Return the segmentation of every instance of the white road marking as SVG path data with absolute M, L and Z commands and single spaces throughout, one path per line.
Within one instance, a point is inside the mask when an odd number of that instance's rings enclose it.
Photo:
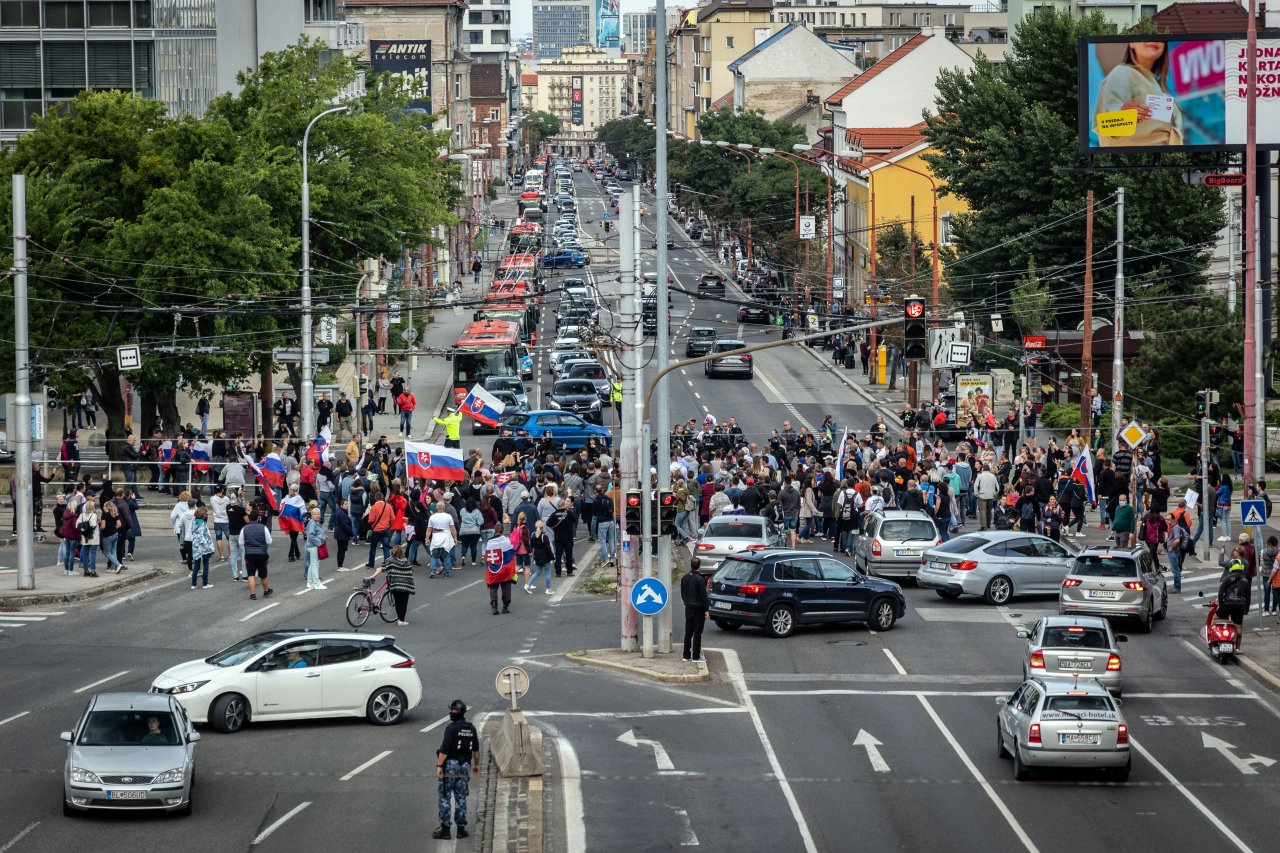
M 696 399 L 701 399 L 701 397 L 700 393 L 696 392 L 694 392 L 694 395 Z
M 47 616 L 39 616 L 27 614 L 9 613 L 5 613 L 2 618 L 6 620 L 19 620 L 24 623 L 41 622 L 46 620 Z
M 125 670 L 94 682 L 73 691 L 76 695 L 87 691 L 93 688 L 123 676 L 130 672 Z
M 35 821 L 27 826 L 13 838 L 0 848 L 0 853 L 6 853 L 10 850 L 23 838 L 37 827 L 42 821 Z
M 558 605 L 561 601 L 576 585 L 578 580 L 583 574 L 579 571 L 575 571 L 574 577 L 565 577 L 563 584 L 557 584 L 557 588 L 549 600 L 549 605 Z M 590 566 L 599 552 L 599 547 L 598 543 L 587 550 L 580 560 L 575 559 L 575 566 Z
M 348 781 L 360 773 L 383 759 L 392 753 L 392 750 L 386 750 L 356 768 L 344 776 L 340 778 L 340 781 Z
M 1242 853 L 1252 853 L 1251 849 L 1237 836 L 1208 808 L 1193 794 L 1147 750 L 1131 736 L 1130 741 L 1131 748 L 1137 750 L 1151 766 L 1167 779 L 1172 786 L 1181 794 Z
M 29 714 L 29 711 L 24 711 L 17 714 L 11 716 L 0 721 L 0 726 L 21 718 Z
M 891 664 L 899 675 L 906 675 L 907 673 L 905 669 L 891 650 L 887 648 L 882 648 L 883 652 L 889 660 Z
M 763 749 L 795 821 L 807 853 L 817 853 L 818 849 L 796 798 L 779 760 L 772 746 L 758 711 L 747 688 L 739 658 L 735 650 L 729 649 L 708 649 L 719 652 L 724 658 L 727 673 L 741 704 L 750 715 Z
M 420 733 L 427 733 L 449 721 L 451 718 L 447 715 L 435 721 L 424 728 L 420 729 Z
M 885 773 L 890 772 L 890 767 L 880 754 L 879 747 L 884 744 L 869 733 L 861 729 L 851 745 L 864 747 L 867 751 L 869 761 L 874 771 Z
M 308 801 L 304 801 L 269 826 L 251 841 L 251 846 L 255 846 L 261 843 L 287 821 L 311 805 L 312 803 Z
M 0 622 L 0 628 L 8 628 L 25 627 L 32 623 L 24 622 Z
M 251 612 L 239 620 L 240 622 L 244 622 L 278 605 L 281 602 L 272 602 L 274 603 L 268 604 L 263 607 Z
M 680 846 L 684 847 L 699 846 L 699 842 L 697 837 L 692 828 L 690 819 L 687 810 L 683 809 L 673 809 L 675 815 L 681 819 L 682 827 L 679 832 L 680 838 Z
M 565 823 L 566 849 L 572 851 L 586 850 L 584 809 L 581 785 L 582 773 L 575 749 L 567 737 L 563 736 L 553 724 L 544 726 L 556 745 L 559 755 L 563 795 Z
M 798 422 L 811 432 L 816 432 L 813 426 L 801 415 L 796 407 L 792 403 L 788 402 L 788 398 L 782 394 L 761 368 L 757 365 L 755 369 L 755 375 L 766 387 L 787 409 Z
M 688 715 L 747 713 L 752 709 L 736 705 L 731 707 L 721 707 L 674 709 L 660 709 L 640 711 L 574 711 L 528 710 L 524 711 L 525 717 L 575 717 L 605 719 L 636 719 L 658 717 L 674 717 Z
M 481 578 L 449 592 L 445 594 L 445 597 L 449 597 L 464 591 L 485 581 L 485 578 L 481 577 Z
M 626 745 L 637 748 L 641 745 L 647 745 L 652 749 L 657 769 L 661 771 L 670 771 L 676 769 L 667 752 L 658 740 L 635 737 L 634 730 L 629 730 L 615 739 Z

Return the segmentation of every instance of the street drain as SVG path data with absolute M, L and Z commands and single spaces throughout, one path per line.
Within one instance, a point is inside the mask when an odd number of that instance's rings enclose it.
M 826 644 L 835 645 L 840 645 L 863 646 L 868 644 L 864 641 L 844 640 L 829 640 Z

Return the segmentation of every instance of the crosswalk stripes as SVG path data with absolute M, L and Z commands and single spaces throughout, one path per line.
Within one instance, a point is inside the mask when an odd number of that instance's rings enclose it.
M 32 611 L 34 612 L 14 613 L 0 612 L 0 629 L 24 627 L 31 624 L 45 621 L 50 617 L 55 617 L 65 615 L 67 611 Z

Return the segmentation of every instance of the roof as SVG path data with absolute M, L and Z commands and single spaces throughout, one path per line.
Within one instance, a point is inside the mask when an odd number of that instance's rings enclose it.
M 739 65 L 766 49 L 785 35 L 798 27 L 798 25 L 790 22 L 788 25 L 776 32 L 728 65 L 728 70 L 731 72 L 735 71 Z
M 726 107 L 732 107 L 734 104 L 734 94 L 731 90 L 730 92 L 713 102 L 711 106 L 711 110 L 717 110 Z
M 538 75 L 536 74 L 525 73 L 521 75 L 521 86 L 537 86 L 539 81 Z
M 712 15 L 719 12 L 729 12 L 743 10 L 771 11 L 774 6 L 774 0 L 713 0 L 697 11 L 697 20 L 701 22 L 706 20 Z
M 1161 33 L 1178 34 L 1244 33 L 1248 25 L 1248 15 L 1244 7 L 1234 2 L 1177 2 L 1156 13 L 1151 19 Z M 1259 28 L 1263 27 L 1263 16 L 1260 9 L 1258 17 Z
M 852 127 L 846 129 L 846 137 L 849 142 L 859 146 L 865 150 L 878 151 L 893 150 L 914 145 L 923 140 L 922 129 L 926 126 L 923 121 L 911 127 Z
M 871 80 L 905 57 L 911 52 L 926 42 L 931 36 L 917 34 L 865 71 L 854 77 L 839 90 L 824 100 L 825 104 L 836 105 L 841 103 L 845 97 Z
M 374 7 L 383 6 L 406 7 L 433 7 L 454 6 L 460 8 L 465 8 L 466 4 L 465 0 L 339 0 L 338 7 Z

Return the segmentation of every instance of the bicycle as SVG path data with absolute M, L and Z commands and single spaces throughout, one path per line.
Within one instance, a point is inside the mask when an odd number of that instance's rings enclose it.
M 373 589 L 372 578 L 363 578 L 361 587 L 356 588 L 346 602 L 346 619 L 353 628 L 362 627 L 368 620 L 373 612 L 377 612 L 385 622 L 390 623 L 396 620 L 393 597 L 390 593 L 388 582 L 385 578 L 377 587 Z

